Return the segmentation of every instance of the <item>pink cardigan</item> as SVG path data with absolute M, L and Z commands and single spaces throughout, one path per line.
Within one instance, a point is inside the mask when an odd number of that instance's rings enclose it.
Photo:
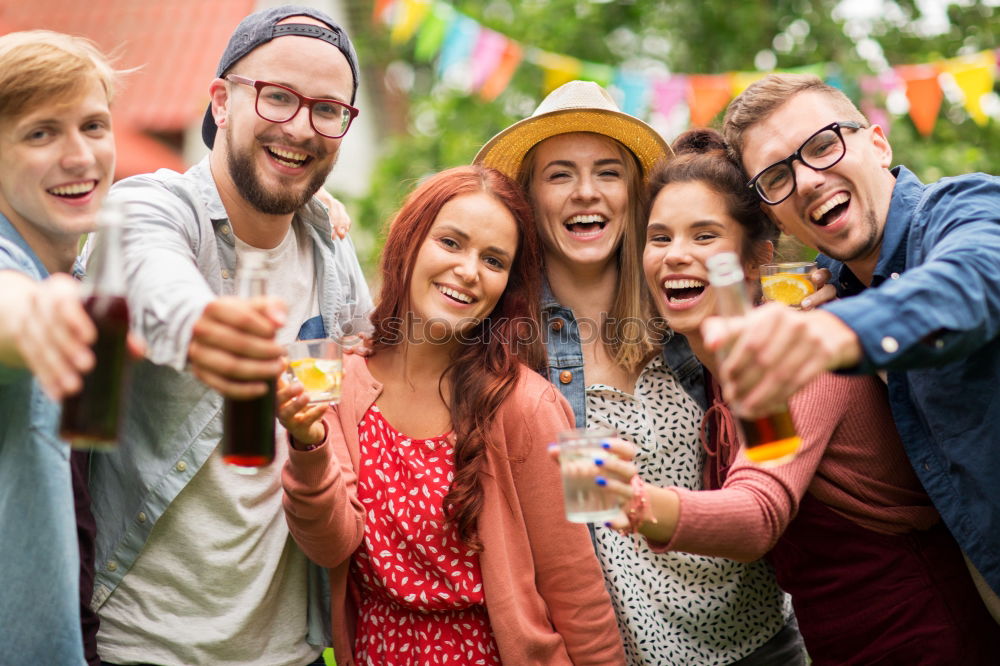
M 624 656 L 609 596 L 586 527 L 566 521 L 558 466 L 547 454 L 547 444 L 556 440 L 556 432 L 571 427 L 574 418 L 567 401 L 543 378 L 523 366 L 515 389 L 500 408 L 492 433 L 493 446 L 487 449 L 483 508 L 477 524 L 484 549 L 480 556 L 487 612 L 503 663 L 520 665 L 624 665 Z M 357 589 L 349 579 L 350 558 L 361 542 L 364 529 L 364 513 L 357 496 L 358 423 L 383 390 L 369 372 L 364 358 L 346 354 L 344 388 L 341 403 L 326 413 L 327 440 L 315 450 L 305 452 L 292 450 L 283 471 L 284 504 L 291 533 L 304 552 L 319 565 L 330 568 L 333 643 L 338 666 L 356 666 L 352 653 Z
M 777 468 L 762 468 L 748 461 L 741 449 L 721 490 L 701 491 L 673 488 L 680 497 L 679 520 L 669 544 L 649 544 L 656 551 L 673 550 L 747 561 L 759 559 L 774 546 L 796 514 L 801 498 L 808 491 L 840 515 L 868 529 L 885 534 L 902 534 L 915 530 L 925 530 L 941 520 L 911 468 L 894 425 L 884 383 L 875 376 L 849 376 L 826 373 L 792 397 L 789 407 L 803 446 L 794 460 Z

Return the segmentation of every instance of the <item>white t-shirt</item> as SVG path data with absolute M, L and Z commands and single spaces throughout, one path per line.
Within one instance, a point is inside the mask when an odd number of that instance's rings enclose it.
M 135 563 L 101 609 L 100 645 L 102 659 L 119 664 L 146 662 L 168 666 L 202 664 L 217 666 L 297 666 L 314 662 L 321 649 L 307 644 L 307 559 L 290 538 L 282 509 L 281 469 L 287 457 L 287 436 L 280 424 L 276 426 L 275 461 L 254 475 L 240 475 L 214 453 L 161 516 Z M 312 242 L 302 225 L 295 225 L 278 247 L 270 250 L 254 249 L 236 238 L 237 264 L 245 252 L 263 254 L 269 271 L 268 294 L 283 299 L 288 306 L 288 323 L 276 336 L 281 344 L 293 341 L 302 323 L 319 314 Z

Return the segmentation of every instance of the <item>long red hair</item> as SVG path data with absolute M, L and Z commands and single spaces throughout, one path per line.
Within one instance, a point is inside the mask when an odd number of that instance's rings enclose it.
M 461 539 L 475 549 L 481 548 L 476 525 L 483 501 L 482 475 L 490 429 L 501 404 L 515 387 L 522 363 L 541 373 L 547 365 L 538 327 L 542 257 L 531 207 L 516 184 L 497 170 L 479 166 L 463 166 L 444 171 L 426 180 L 409 195 L 389 226 L 380 262 L 382 285 L 378 303 L 372 315 L 374 353 L 403 342 L 411 313 L 408 296 L 417 255 L 443 205 L 464 194 L 483 193 L 493 197 L 510 211 L 518 228 L 518 248 L 510 269 L 507 286 L 491 313 L 471 330 L 463 331 L 441 382 L 449 382 L 451 400 L 448 406 L 455 439 L 455 475 L 443 504 L 446 519 L 454 523 Z

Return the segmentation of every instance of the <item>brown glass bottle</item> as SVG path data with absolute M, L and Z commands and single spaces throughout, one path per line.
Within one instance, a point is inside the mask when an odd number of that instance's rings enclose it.
M 796 431 L 786 405 L 781 411 L 758 419 L 738 419 L 744 438 L 747 458 L 762 466 L 776 466 L 789 461 L 795 456 L 801 445 L 801 440 Z M 746 290 L 743 271 L 736 253 L 721 253 L 712 257 L 706 262 L 709 270 L 709 281 L 716 295 L 717 314 L 722 317 L 736 317 L 747 313 L 751 306 Z
M 126 344 L 129 325 L 129 311 L 125 297 L 121 236 L 124 219 L 124 210 L 111 204 L 106 204 L 100 213 L 98 232 L 99 236 L 88 268 L 90 272 L 85 280 L 83 307 L 97 328 L 97 337 L 92 347 L 95 358 L 94 368 L 83 377 L 83 389 L 63 401 L 59 435 L 75 448 L 106 450 L 118 445 L 119 429 L 129 385 L 129 362 Z
M 256 472 L 257 468 L 269 465 L 274 459 L 275 445 L 276 377 L 267 381 L 268 389 L 262 396 L 246 400 L 226 398 L 223 409 L 223 426 L 222 457 L 224 462 L 234 466 L 234 470 L 251 474 Z M 265 296 L 267 289 L 267 276 L 260 255 L 243 255 L 237 276 L 237 294 L 244 299 Z

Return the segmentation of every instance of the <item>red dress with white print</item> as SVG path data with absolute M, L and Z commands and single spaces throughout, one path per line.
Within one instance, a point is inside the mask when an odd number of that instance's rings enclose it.
M 397 665 L 480 664 L 485 666 L 501 664 L 485 607 L 478 554 L 460 541 L 453 525 L 445 523 L 442 506 L 454 474 L 454 452 L 450 434 L 428 439 L 414 439 L 396 432 L 374 404 L 359 422 L 360 468 L 358 483 L 359 497 L 367 513 L 363 541 L 352 561 L 352 578 L 358 586 L 361 599 L 358 611 L 354 655 L 359 664 Z

